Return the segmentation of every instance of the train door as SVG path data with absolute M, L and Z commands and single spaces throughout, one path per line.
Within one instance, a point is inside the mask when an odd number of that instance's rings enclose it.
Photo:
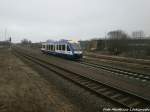
M 68 43 L 67 45 L 67 54 L 72 55 L 73 54 L 69 45 Z
M 47 50 L 50 51 L 50 45 L 48 43 L 47 48 Z

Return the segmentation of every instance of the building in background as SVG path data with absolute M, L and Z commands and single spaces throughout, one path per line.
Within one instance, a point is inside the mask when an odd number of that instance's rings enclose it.
M 140 30 L 141 31 L 136 31 L 132 32 L 132 37 L 135 39 L 141 39 L 145 38 L 145 36 L 144 31 Z

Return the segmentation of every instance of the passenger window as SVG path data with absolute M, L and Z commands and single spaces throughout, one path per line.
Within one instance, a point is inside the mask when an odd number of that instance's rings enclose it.
M 49 44 L 49 50 L 51 50 L 51 46 Z
M 61 50 L 61 45 L 59 45 L 59 50 Z
M 53 50 L 53 45 L 51 45 L 51 50 Z
M 48 45 L 46 45 L 46 50 L 48 50 Z
M 65 45 L 62 45 L 62 50 L 65 51 Z
M 52 50 L 54 50 L 54 45 L 52 45 Z
M 70 51 L 70 49 L 68 45 L 67 46 L 67 51 Z
M 57 44 L 57 50 L 59 50 L 59 46 Z
M 55 52 L 55 45 L 53 45 L 53 49 Z

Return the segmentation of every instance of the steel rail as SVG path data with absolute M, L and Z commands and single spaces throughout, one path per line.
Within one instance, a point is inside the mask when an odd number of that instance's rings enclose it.
M 112 73 L 119 74 L 117 75 L 121 75 L 131 78 L 135 78 L 133 79 L 139 80 L 143 82 L 149 82 L 150 80 L 150 75 L 148 74 L 139 73 L 131 71 L 118 68 L 107 65 L 98 64 L 86 61 L 83 60 L 79 62 L 79 63 L 87 66 L 96 68 L 108 71 Z
M 115 62 L 113 61 L 120 62 L 131 64 L 136 62 L 136 64 L 143 65 L 150 65 L 150 60 L 141 59 L 129 58 L 125 57 L 121 57 L 117 56 L 119 57 L 104 56 L 98 56 L 86 55 L 85 53 L 84 57 L 85 56 L 98 59 L 102 59 L 111 61 Z

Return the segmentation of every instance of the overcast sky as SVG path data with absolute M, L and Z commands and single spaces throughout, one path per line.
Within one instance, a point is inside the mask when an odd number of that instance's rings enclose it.
M 113 30 L 120 29 L 124 30 L 129 33 L 136 30 L 143 30 L 146 34 L 150 35 L 150 0 L 0 0 L 0 40 L 2 40 L 2 35 L 4 39 L 4 32 L 7 28 L 7 36 L 11 35 L 13 42 L 19 42 L 23 38 L 29 39 L 34 42 L 43 41 L 50 39 L 61 39 L 63 38 L 73 40 L 82 40 L 89 39 L 97 37 L 104 37 L 107 32 Z

